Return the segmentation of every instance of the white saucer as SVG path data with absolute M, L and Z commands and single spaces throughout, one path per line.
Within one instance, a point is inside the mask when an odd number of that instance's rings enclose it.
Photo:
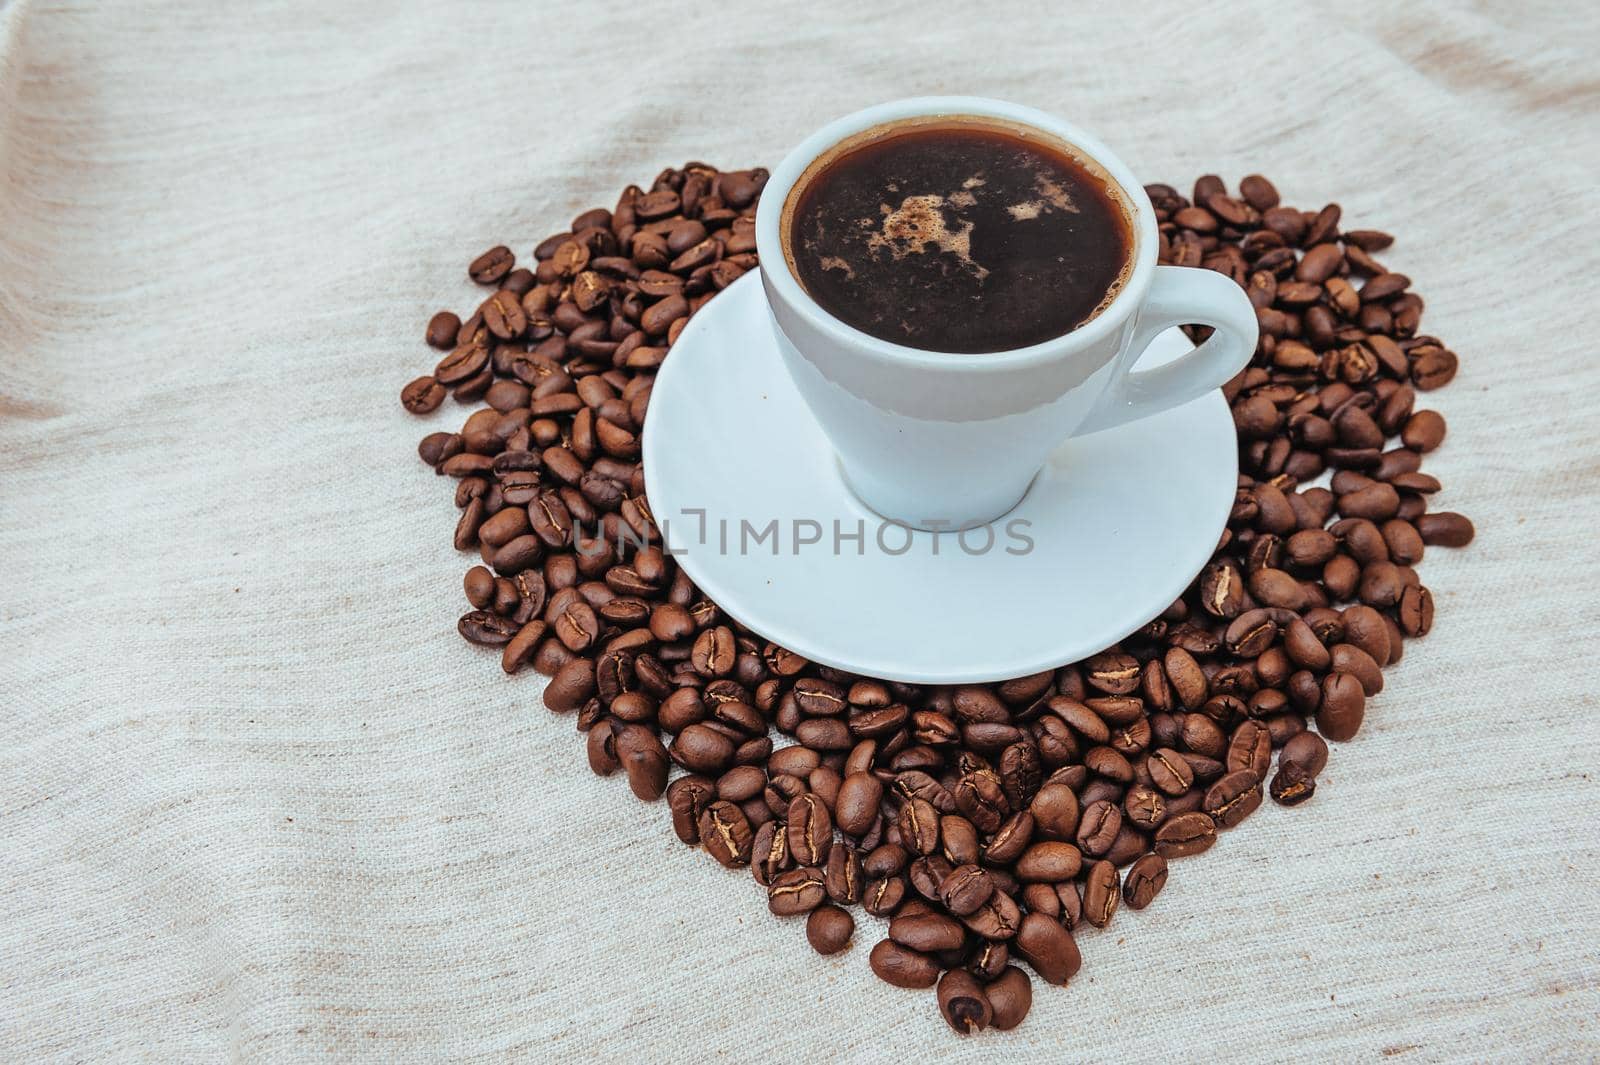
M 887 523 L 845 488 L 831 449 L 781 363 L 758 273 L 751 270 L 692 318 L 657 375 L 643 438 L 646 487 L 652 511 L 680 565 L 727 614 L 772 641 L 814 661 L 877 678 L 940 684 L 993 680 L 1029 674 L 1091 656 L 1145 624 L 1178 598 L 1211 556 L 1235 497 L 1237 436 L 1220 391 L 1148 419 L 1068 441 L 1054 452 L 1020 505 L 992 525 L 993 548 L 981 529 L 968 532 L 964 551 L 955 533 L 916 532 Z M 1171 360 L 1193 346 L 1173 329 L 1159 338 L 1140 363 L 1146 367 Z M 803 544 L 812 532 L 814 521 L 822 541 Z M 835 553 L 834 521 L 843 535 Z

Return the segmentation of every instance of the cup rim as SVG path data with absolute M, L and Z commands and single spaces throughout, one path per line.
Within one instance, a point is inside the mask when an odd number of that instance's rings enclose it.
M 995 99 L 969 96 L 927 96 L 901 99 L 865 108 L 830 122 L 801 141 L 770 174 L 757 209 L 756 238 L 761 270 L 768 289 L 817 330 L 870 356 L 892 364 L 949 371 L 1007 371 L 1052 361 L 1099 343 L 1120 330 L 1151 284 L 1157 253 L 1157 224 L 1150 200 L 1125 164 L 1094 136 L 1065 121 L 1038 109 Z M 942 115 L 987 118 L 1038 128 L 1080 150 L 1116 182 L 1133 212 L 1133 268 L 1121 289 L 1094 318 L 1067 333 L 1030 346 L 985 353 L 958 353 L 931 351 L 879 339 L 840 320 L 817 304 L 788 267 L 779 230 L 785 205 L 792 188 L 814 160 L 839 143 L 874 126 L 907 119 Z

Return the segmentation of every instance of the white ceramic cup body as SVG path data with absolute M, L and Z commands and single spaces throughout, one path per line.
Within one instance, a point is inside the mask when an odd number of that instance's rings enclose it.
M 1155 413 L 1218 387 L 1247 363 L 1256 343 L 1255 313 L 1239 286 L 1213 271 L 1157 266 L 1157 222 L 1150 201 L 1127 168 L 1098 139 L 1055 117 L 1031 108 L 976 97 L 923 97 L 879 105 L 834 121 L 799 144 L 770 175 L 758 209 L 756 231 L 762 279 L 786 369 L 838 455 L 844 479 L 863 502 L 885 517 L 919 528 L 960 528 L 996 519 L 1019 502 L 1046 458 L 1065 438 Z M 1111 304 L 1081 327 L 1047 342 L 1010 351 L 972 355 L 929 352 L 877 339 L 832 317 L 808 295 L 786 264 L 781 231 L 785 201 L 810 164 L 842 141 L 879 125 L 928 116 L 969 116 L 1037 130 L 1076 149 L 1114 181 L 1132 217 L 1132 268 Z M 1192 323 L 1208 324 L 1217 330 L 1203 346 L 1158 370 L 1132 371 L 1139 354 L 1165 327 Z

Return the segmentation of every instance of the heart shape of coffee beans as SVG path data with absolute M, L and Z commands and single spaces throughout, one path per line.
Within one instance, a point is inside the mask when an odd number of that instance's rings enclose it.
M 474 410 L 458 432 L 431 432 L 417 449 L 424 463 L 455 479 L 456 549 L 482 555 L 465 577 L 464 638 L 500 650 L 502 669 L 546 674 L 545 705 L 575 717 L 596 774 L 623 773 L 640 800 L 666 799 L 673 832 L 730 868 L 748 868 L 777 917 L 805 917 L 809 943 L 825 955 L 851 944 L 856 906 L 889 923 L 868 962 L 890 984 L 937 989 L 938 1009 L 955 1032 L 1014 1028 L 1030 1009 L 1033 974 L 1065 985 L 1081 966 L 1073 928 L 1108 925 L 1120 905 L 1142 910 L 1162 891 L 1173 859 L 1203 852 L 1270 798 L 1287 806 L 1311 799 L 1331 741 L 1352 739 L 1406 641 L 1429 631 L 1434 602 L 1415 572 L 1427 546 L 1463 547 L 1474 534 L 1466 517 L 1428 509 L 1439 482 L 1419 467 L 1445 437 L 1445 419 L 1414 401 L 1454 378 L 1456 354 L 1419 328 L 1424 301 L 1373 256 L 1391 245 L 1388 233 L 1343 228 L 1337 204 L 1312 212 L 1285 207 L 1265 177 L 1249 175 L 1232 196 L 1217 176 L 1200 177 L 1188 198 L 1167 184 L 1146 187 L 1160 220 L 1160 261 L 1215 270 L 1239 282 L 1258 311 L 1261 338 L 1253 363 L 1224 388 L 1238 428 L 1240 475 L 1236 502 L 1212 560 L 1179 601 L 1121 644 L 1080 663 L 995 684 L 944 688 L 884 682 L 818 666 L 741 628 L 701 594 L 664 551 L 644 493 L 639 444 L 655 372 L 691 315 L 756 263 L 753 217 L 766 170 L 723 171 L 695 162 L 623 191 L 614 209 L 590 209 L 535 247 L 526 267 L 503 245 L 473 259 L 468 276 L 492 291 L 466 322 L 443 310 L 426 325 L 426 342 L 449 353 L 401 392 L 408 411 L 431 414 L 448 394 Z

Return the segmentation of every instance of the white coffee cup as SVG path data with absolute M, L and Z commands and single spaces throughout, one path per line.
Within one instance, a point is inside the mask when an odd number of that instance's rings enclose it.
M 1157 266 L 1157 223 L 1152 205 L 1133 175 L 1099 140 L 1055 117 L 1028 107 L 975 97 L 925 97 L 877 105 L 830 123 L 803 141 L 772 173 L 763 191 L 755 226 L 762 278 L 786 368 L 837 454 L 845 481 L 863 502 L 883 516 L 917 528 L 964 528 L 1001 517 L 1020 501 L 1048 455 L 1067 437 L 1107 429 L 1190 401 L 1225 383 L 1248 363 L 1257 342 L 1257 320 L 1246 295 L 1230 278 L 1206 269 Z M 1132 269 L 1111 302 L 1082 326 L 1044 343 L 996 353 L 955 354 L 926 351 L 878 339 L 831 316 L 810 297 L 787 265 L 781 229 L 785 203 L 808 167 L 840 143 L 878 127 L 926 116 L 973 116 L 1040 137 L 1104 173 L 1132 223 Z M 1159 368 L 1135 371 L 1134 365 L 1154 337 L 1174 325 L 1211 325 L 1214 333 L 1194 350 Z

